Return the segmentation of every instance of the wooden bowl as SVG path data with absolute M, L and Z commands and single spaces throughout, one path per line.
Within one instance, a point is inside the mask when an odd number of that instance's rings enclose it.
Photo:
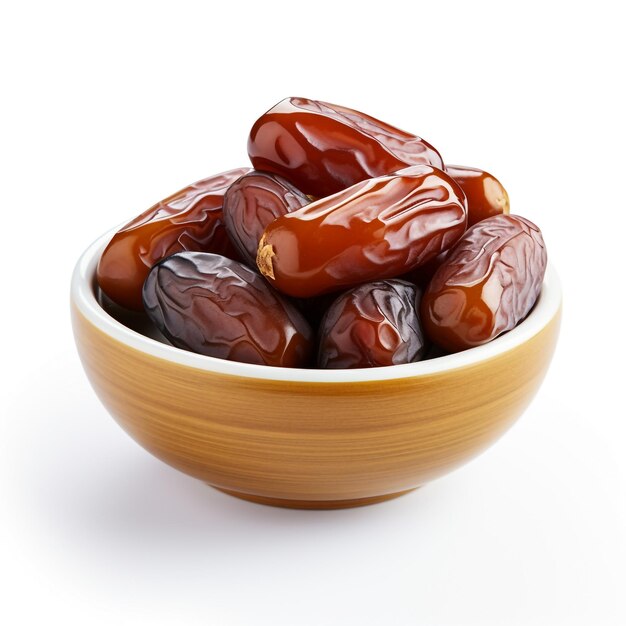
M 142 317 L 121 323 L 101 306 L 95 281 L 96 265 L 110 233 L 90 246 L 78 262 L 72 279 L 71 304 L 75 339 L 85 371 L 101 401 L 126 432 L 159 459 L 230 494 L 260 503 L 301 508 L 338 508 L 373 503 L 397 496 L 447 473 L 478 454 L 499 437 L 527 407 L 541 383 L 550 362 L 558 336 L 561 302 L 560 284 L 553 269 L 548 268 L 540 298 L 530 315 L 516 328 L 488 344 L 453 355 L 407 365 L 355 370 L 310 370 L 268 367 L 227 361 L 183 351 L 141 333 Z

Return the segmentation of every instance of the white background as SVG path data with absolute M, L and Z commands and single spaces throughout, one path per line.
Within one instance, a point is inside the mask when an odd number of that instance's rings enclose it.
M 521 3 L 360 3 L 345 9 L 343 3 L 228 3 L 229 8 L 210 8 L 210 2 L 90 3 L 5 3 L 0 11 L 0 218 L 2 362 L 0 440 L 0 620 L 4 623 L 290 625 L 624 624 L 626 573 L 626 413 L 624 406 L 625 160 L 624 35 L 615 2 Z M 80 368 L 69 324 L 68 291 L 72 266 L 82 250 L 100 234 L 186 184 L 213 173 L 246 164 L 246 137 L 253 120 L 287 95 L 300 95 L 352 106 L 428 138 L 448 162 L 480 166 L 496 174 L 509 190 L 514 210 L 539 224 L 564 285 L 565 305 L 560 345 L 541 391 L 517 425 L 491 449 L 464 468 L 401 499 L 366 508 L 332 512 L 303 512 L 268 508 L 232 499 L 161 464 L 127 437 L 101 407 Z

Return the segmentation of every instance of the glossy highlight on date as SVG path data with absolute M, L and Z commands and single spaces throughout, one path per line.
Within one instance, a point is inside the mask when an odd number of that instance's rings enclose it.
M 508 192 L 495 176 L 479 168 L 445 163 L 435 147 L 418 136 L 348 107 L 310 99 L 287 97 L 258 118 L 250 131 L 247 149 L 253 168 L 244 167 L 213 175 L 184 188 L 135 217 L 114 235 L 102 254 L 97 269 L 98 288 L 115 309 L 141 312 L 156 331 L 151 334 L 181 349 L 216 358 L 276 367 L 351 369 L 408 364 L 485 344 L 512 329 L 527 317 L 540 294 L 547 261 L 546 248 L 539 227 L 521 216 L 511 215 Z
M 428 346 L 419 317 L 420 290 L 412 284 L 404 280 L 393 279 L 364 284 L 343 293 L 331 305 L 321 323 L 319 331 L 318 366 L 327 369 L 340 369 L 389 366 L 415 362 L 424 357 Z
M 433 146 L 421 138 L 353 109 L 329 103 L 302 98 L 287 98 L 273 107 L 254 123 L 248 141 L 248 153 L 255 169 L 270 171 L 284 176 L 305 193 L 318 197 L 323 197 L 337 192 L 363 180 L 391 173 L 409 165 L 426 164 L 443 169 L 442 157 Z
M 143 287 L 143 300 L 146 311 L 161 332 L 176 346 L 210 356 L 242 362 L 285 367 L 302 367 L 309 363 L 313 347 L 313 331 L 295 306 L 273 290 L 260 276 L 241 263 L 214 254 L 193 252 L 184 252 L 171 255 L 153 267 Z
M 416 166 L 412 174 L 384 176 L 367 180 L 280 217 L 266 228 L 259 244 L 257 262 L 260 271 L 277 289 L 291 296 L 309 297 L 340 290 L 367 281 L 396 277 L 425 263 L 455 243 L 466 230 L 467 214 L 464 194 L 453 180 L 442 171 L 430 166 Z
M 222 209 L 224 195 L 231 185 L 250 169 L 238 168 L 209 177 L 192 184 L 154 205 L 121 228 L 113 237 L 102 254 L 97 270 L 97 279 L 100 287 L 116 304 L 132 310 L 143 310 L 141 290 L 151 268 L 154 264 L 172 254 L 182 251 L 200 251 L 211 252 L 234 258 L 239 256 L 227 235 L 223 220 Z

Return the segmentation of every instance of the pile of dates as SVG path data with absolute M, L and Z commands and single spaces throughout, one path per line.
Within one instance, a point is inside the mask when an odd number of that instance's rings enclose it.
M 158 203 L 119 230 L 104 250 L 96 273 L 100 289 L 119 306 L 145 312 L 168 340 L 180 348 L 222 359 L 285 367 L 356 368 L 403 364 L 484 344 L 516 326 L 529 313 L 539 295 L 546 266 L 546 252 L 540 229 L 522 217 L 510 215 L 507 192 L 495 177 L 476 168 L 444 164 L 439 152 L 424 140 L 357 111 L 332 104 L 301 98 L 286 98 L 257 120 L 250 131 L 248 151 L 253 167 L 232 170 L 201 180 Z

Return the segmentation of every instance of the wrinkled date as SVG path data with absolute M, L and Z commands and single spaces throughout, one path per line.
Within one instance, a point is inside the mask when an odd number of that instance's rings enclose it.
M 381 177 L 364 181 L 334 195 L 314 202 L 303 208 L 278 218 L 267 227 L 261 239 L 257 256 L 257 265 L 273 286 L 288 295 L 305 298 L 350 287 L 366 281 L 396 277 L 426 262 L 454 244 L 465 231 L 467 218 L 464 194 L 454 181 L 438 169 L 423 165 L 420 174 Z
M 124 226 L 115 234 L 103 253 L 97 269 L 97 278 L 100 288 L 118 305 L 134 310 L 142 310 L 142 286 L 151 267 L 160 260 L 174 253 L 186 250 L 211 252 L 239 258 L 229 240 L 222 219 L 222 207 L 224 195 L 229 186 L 249 170 L 249 168 L 238 168 L 207 178 L 185 188 L 155 205 Z
M 253 171 L 243 176 L 232 185 L 225 194 L 223 212 L 226 229 L 231 240 L 240 253 L 243 259 L 256 269 L 256 257 L 259 241 L 264 230 L 273 220 L 287 213 L 307 205 L 311 200 L 280 176 L 268 173 Z
M 426 352 L 426 343 L 418 315 L 419 292 L 414 285 L 402 280 L 386 280 L 363 284 L 339 296 L 331 306 L 322 320 L 319 335 L 318 367 L 331 369 L 375 367 L 402 364 L 420 360 Z
M 303 192 L 318 197 L 325 197 L 366 179 L 391 173 L 407 165 L 428 164 L 443 169 L 443 162 L 438 152 L 424 140 L 362 113 L 345 107 L 304 98 L 287 98 L 276 105 L 254 123 L 248 142 L 248 152 L 255 169 L 271 171 L 282 175 Z
M 531 310 L 540 292 L 547 261 L 545 245 L 540 231 L 533 223 L 521 217 L 512 215 L 499 215 L 486 219 L 471 227 L 451 251 L 448 257 L 435 273 L 423 297 L 421 306 L 422 320 L 427 336 L 434 342 L 445 349 L 454 352 L 486 343 L 517 325 Z
M 143 287 L 143 298 L 146 311 L 158 328 L 175 346 L 213 357 L 249 363 L 289 367 L 304 367 L 310 362 L 313 346 L 313 333 L 309 325 L 293 305 L 271 289 L 263 278 L 241 263 L 213 254 L 194 252 L 182 252 L 171 256 L 153 267 Z
M 463 190 L 467 198 L 468 214 L 468 227 L 488 217 L 500 214 L 509 214 L 510 210 L 509 199 L 507 192 L 499 180 L 489 173 L 479 169 L 465 166 L 451 165 L 446 165 L 445 170 L 459 185 Z

